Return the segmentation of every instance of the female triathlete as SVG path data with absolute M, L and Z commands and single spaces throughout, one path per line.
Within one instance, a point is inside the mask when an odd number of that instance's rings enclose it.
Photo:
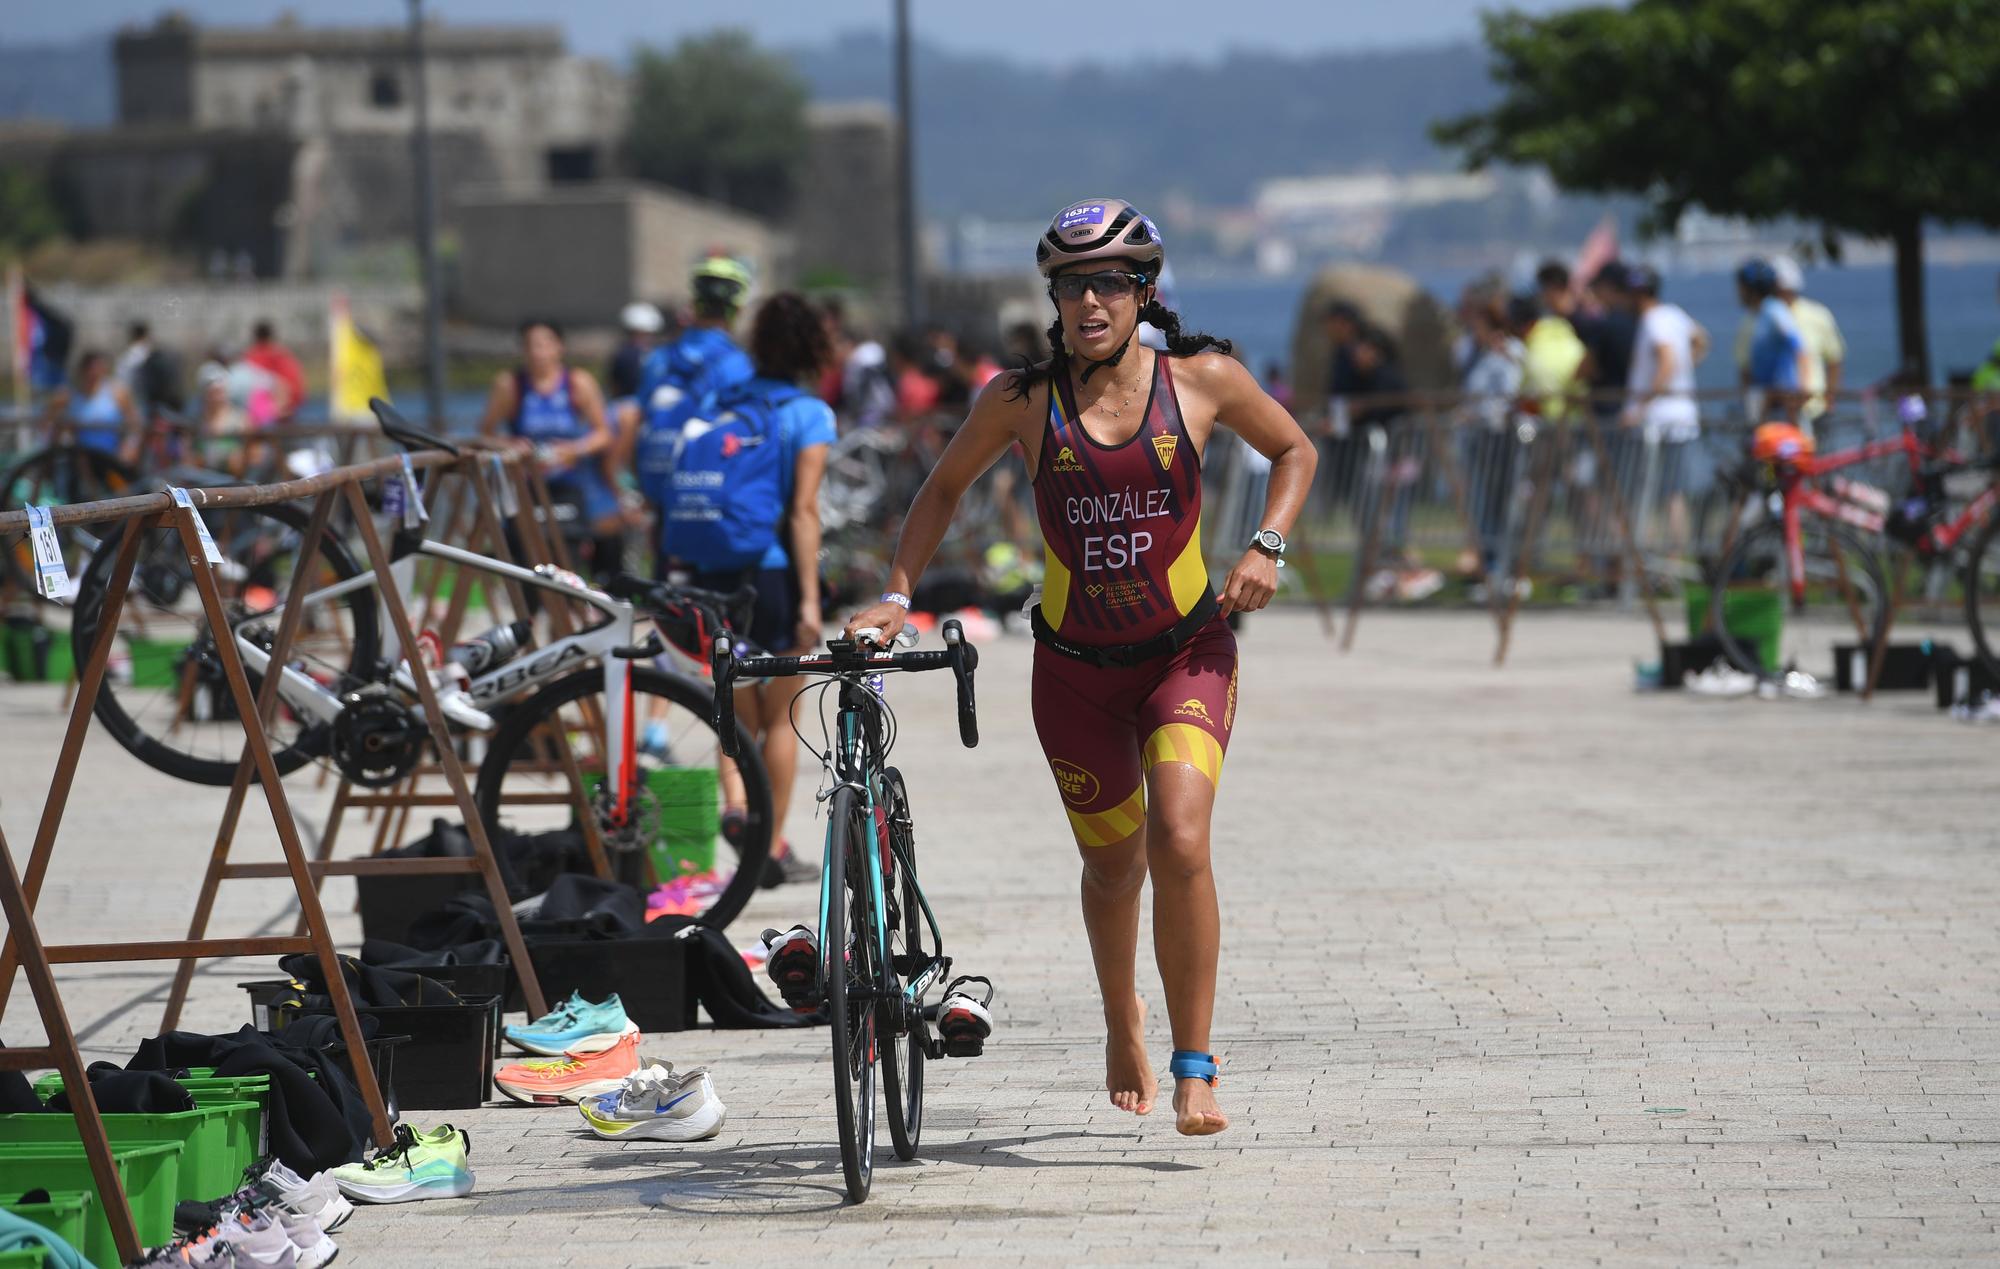
M 847 624 L 894 634 L 965 490 L 1016 441 L 1024 447 L 1047 554 L 1043 598 L 1032 618 L 1037 640 L 1031 696 L 1036 727 L 1082 857 L 1082 905 L 1107 1021 L 1107 1088 L 1114 1106 L 1149 1113 L 1159 1088 L 1146 1054 L 1135 967 L 1140 890 L 1149 871 L 1154 882 L 1154 944 L 1173 1029 L 1176 1127 L 1189 1136 L 1220 1132 L 1229 1125 L 1214 1096 L 1215 1061 L 1209 1051 L 1219 939 L 1217 899 L 1210 863 L 1210 813 L 1237 702 L 1236 648 L 1226 615 L 1263 608 L 1274 594 L 1285 535 L 1304 502 L 1316 464 L 1315 450 L 1289 414 L 1229 354 L 1228 342 L 1182 332 L 1179 318 L 1155 297 L 1164 252 L 1155 226 L 1128 203 L 1107 197 L 1072 204 L 1058 213 L 1036 247 L 1056 310 L 1051 361 L 1003 375 L 985 389 L 911 505 L 882 598 Z M 1214 595 L 1200 545 L 1201 457 L 1218 422 L 1233 429 L 1273 463 L 1261 527 Z M 1163 333 L 1165 355 L 1134 338 L 1142 320 Z

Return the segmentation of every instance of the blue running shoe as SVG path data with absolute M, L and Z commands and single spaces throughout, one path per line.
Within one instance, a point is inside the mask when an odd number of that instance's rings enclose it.
M 639 1028 L 628 1019 L 618 995 L 614 994 L 601 1003 L 589 1003 L 577 992 L 542 1018 L 524 1025 L 509 1026 L 504 1029 L 505 1038 L 516 1047 L 531 1054 L 555 1057 L 566 1053 L 591 1054 L 609 1050 L 627 1036 L 639 1034 Z

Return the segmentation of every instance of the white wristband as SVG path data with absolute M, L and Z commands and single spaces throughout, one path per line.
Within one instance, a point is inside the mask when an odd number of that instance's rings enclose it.
M 900 592 L 890 591 L 883 593 L 880 597 L 880 602 L 895 604 L 907 611 L 912 608 L 912 601 L 910 596 Z

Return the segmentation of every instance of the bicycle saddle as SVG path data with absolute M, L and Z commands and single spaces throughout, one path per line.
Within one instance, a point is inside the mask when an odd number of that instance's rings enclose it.
M 371 398 L 369 402 L 370 409 L 375 415 L 385 436 L 412 452 L 426 449 L 443 451 L 456 457 L 460 454 L 459 448 L 449 441 L 414 426 L 389 403 L 379 398 Z

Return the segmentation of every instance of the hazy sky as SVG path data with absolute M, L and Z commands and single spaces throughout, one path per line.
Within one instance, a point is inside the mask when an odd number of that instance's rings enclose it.
M 1235 47 L 1302 52 L 1341 48 L 1440 42 L 1474 37 L 1481 9 L 1507 6 L 1475 0 L 1229 0 L 1142 0 L 1124 5 L 1095 0 L 912 0 L 914 23 L 920 38 L 960 50 L 994 53 L 1043 64 L 1149 56 L 1207 56 Z M 746 26 L 767 43 L 817 42 L 842 31 L 887 25 L 893 0 L 579 0 L 564 6 L 541 0 L 426 0 L 425 7 L 448 22 L 564 22 L 574 49 L 618 58 L 636 42 L 670 42 L 677 36 L 723 25 Z M 256 0 L 67 0 L 52 4 L 8 3 L 0 44 L 62 41 L 103 33 L 176 7 L 207 24 L 264 24 L 291 7 L 314 25 L 326 24 L 333 11 L 321 7 Z M 406 0 L 349 0 L 337 10 L 340 24 L 397 22 L 407 16 Z M 1567 7 L 1570 0 L 1514 0 L 1513 7 L 1542 11 Z

